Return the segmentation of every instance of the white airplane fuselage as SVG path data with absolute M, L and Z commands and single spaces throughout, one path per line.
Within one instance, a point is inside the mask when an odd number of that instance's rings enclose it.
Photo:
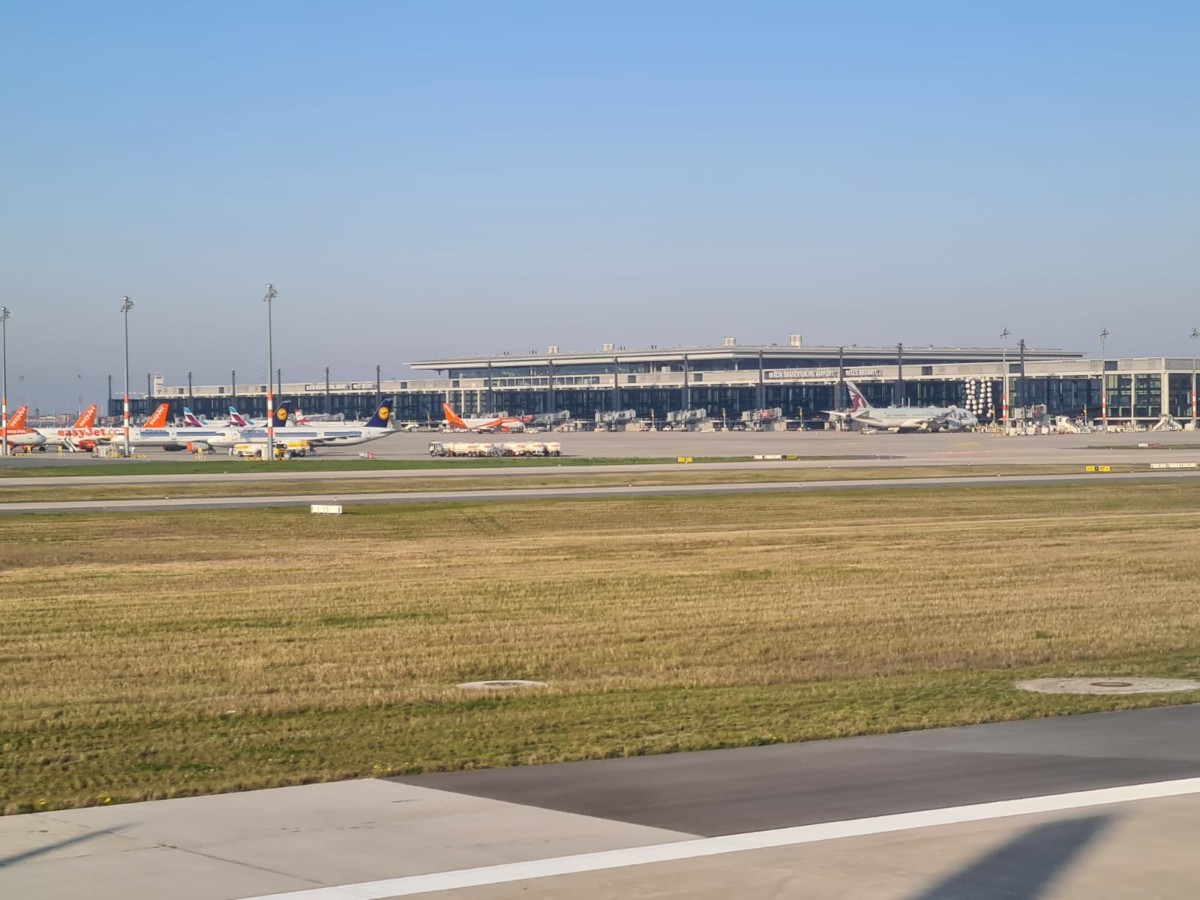
M 35 447 L 44 445 L 47 439 L 35 429 L 27 428 L 17 428 L 7 430 L 7 442 L 10 447 Z
M 364 426 L 352 426 L 286 425 L 274 429 L 274 440 L 279 441 L 306 441 L 313 445 L 326 446 L 343 446 L 354 445 L 376 440 L 393 433 L 393 429 Z M 239 429 L 227 429 L 205 442 L 214 447 L 230 447 L 237 443 L 267 442 L 269 432 L 264 425 Z
M 979 423 L 977 418 L 963 410 L 951 407 L 890 407 L 888 408 L 871 408 L 854 412 L 849 418 L 860 425 L 884 430 L 901 432 L 907 431 L 959 430 Z
M 122 428 L 96 426 L 83 428 L 68 427 L 58 428 L 42 428 L 36 429 L 45 437 L 47 446 L 77 446 L 100 443 L 107 443 L 123 436 Z

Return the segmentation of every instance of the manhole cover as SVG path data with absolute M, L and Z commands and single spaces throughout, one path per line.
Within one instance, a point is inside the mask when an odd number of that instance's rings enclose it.
M 1200 690 L 1200 682 L 1185 679 L 1128 678 L 1117 680 L 1100 680 L 1094 678 L 1047 678 L 1018 682 L 1017 687 L 1023 690 L 1045 693 L 1090 694 L 1128 694 L 1166 692 L 1176 692 Z
M 482 681 L 461 683 L 456 686 L 461 689 L 480 689 L 484 690 L 497 689 L 539 687 L 544 687 L 545 683 L 540 681 L 520 680 L 491 680 L 487 681 Z

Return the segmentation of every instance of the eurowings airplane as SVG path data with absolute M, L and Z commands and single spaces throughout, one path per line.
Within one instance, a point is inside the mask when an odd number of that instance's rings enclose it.
M 846 384 L 851 400 L 851 410 L 847 413 L 831 413 L 831 415 L 847 419 L 867 427 L 896 432 L 915 431 L 959 430 L 979 424 L 977 417 L 965 410 L 955 407 L 933 407 L 891 406 L 883 408 L 873 407 L 854 383 L 847 380 Z
M 267 423 L 265 418 L 260 420 L 248 419 L 242 416 L 232 404 L 229 408 L 229 415 L 228 426 L 239 428 L 260 427 L 265 427 Z M 297 410 L 295 420 L 297 424 L 307 424 L 308 420 Z M 283 423 L 277 422 L 276 427 L 283 427 Z
M 448 402 L 443 402 L 443 411 L 446 425 L 452 429 L 477 432 L 523 432 L 532 417 L 516 417 L 502 416 L 471 418 L 465 419 L 456 414 Z
M 235 407 L 231 405 L 229 409 L 229 417 L 225 420 L 210 420 L 202 416 L 198 416 L 185 406 L 183 410 L 183 427 L 200 428 L 214 428 L 247 427 L 253 424 L 238 413 Z
M 242 428 L 253 427 L 260 425 L 266 425 L 265 420 L 260 420 L 248 419 L 242 416 L 238 411 L 234 405 L 229 405 L 229 423 L 230 427 Z
M 314 446 L 342 446 L 359 444 L 379 439 L 394 432 L 390 425 L 391 401 L 384 401 L 376 408 L 374 415 L 363 425 L 348 425 L 344 423 L 313 423 L 306 425 L 292 424 L 288 422 L 290 407 L 286 402 L 275 410 L 277 422 L 274 432 L 276 440 L 305 441 Z M 268 433 L 266 426 L 259 425 L 240 429 L 224 429 L 216 437 L 204 439 L 208 446 L 226 448 L 238 443 L 266 442 Z

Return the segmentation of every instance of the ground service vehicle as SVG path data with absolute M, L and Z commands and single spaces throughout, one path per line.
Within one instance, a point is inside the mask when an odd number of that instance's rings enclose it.
M 276 459 L 289 459 L 308 455 L 311 451 L 308 441 L 302 440 L 295 441 L 276 441 L 274 450 Z M 266 443 L 237 443 L 231 448 L 230 455 L 245 458 L 263 459 Z

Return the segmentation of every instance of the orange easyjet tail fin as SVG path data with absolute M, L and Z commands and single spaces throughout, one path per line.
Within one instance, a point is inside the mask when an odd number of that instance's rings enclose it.
M 454 411 L 448 402 L 443 402 L 443 410 L 446 421 L 455 427 L 466 430 L 470 430 L 465 421 L 460 418 Z
M 16 409 L 11 417 L 9 417 L 7 424 L 10 429 L 15 429 L 24 428 L 26 423 L 28 408 L 25 404 Z
M 72 427 L 76 429 L 91 428 L 95 426 L 98 409 L 97 404 L 93 404 L 86 408 Z
M 162 428 L 166 426 L 169 409 L 169 404 L 164 402 L 158 406 L 154 412 L 141 427 L 146 428 Z

